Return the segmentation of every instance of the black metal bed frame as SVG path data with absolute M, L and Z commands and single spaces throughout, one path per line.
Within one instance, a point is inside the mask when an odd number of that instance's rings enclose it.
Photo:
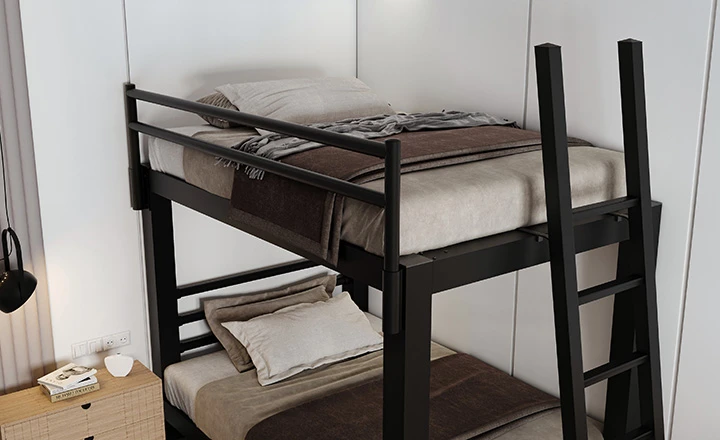
M 153 370 L 161 378 L 166 367 L 181 360 L 182 353 L 218 342 L 211 333 L 181 341 L 179 327 L 205 319 L 202 311 L 178 314 L 178 298 L 322 265 L 341 273 L 339 281 L 363 310 L 368 310 L 368 285 L 383 290 L 384 369 L 383 432 L 386 439 L 427 440 L 429 412 L 430 342 L 432 294 L 549 261 L 553 267 L 553 286 L 564 439 L 586 439 L 584 396 L 578 395 L 578 366 L 581 385 L 609 379 L 605 432 L 607 438 L 662 439 L 662 408 L 658 413 L 660 382 L 636 381 L 643 364 L 659 375 L 659 361 L 654 351 L 641 360 L 619 361 L 636 346 L 657 345 L 657 319 L 641 322 L 637 304 L 626 295 L 616 295 L 610 363 L 582 375 L 582 360 L 578 355 L 580 324 L 573 307 L 638 286 L 637 282 L 620 280 L 605 288 L 572 293 L 574 254 L 618 242 L 622 255 L 634 252 L 633 234 L 639 233 L 631 216 L 641 205 L 654 233 L 645 256 L 652 260 L 652 279 L 662 205 L 649 199 L 649 174 L 639 170 L 648 163 L 626 162 L 629 196 L 574 209 L 570 202 L 560 48 L 545 44 L 536 48 L 545 176 L 549 223 L 486 237 L 430 251 L 401 256 L 399 251 L 400 141 L 379 142 L 360 139 L 136 89 L 133 84 L 125 84 L 126 119 L 132 209 L 142 210 Z M 302 256 L 303 260 L 181 286 L 177 286 L 171 201 L 228 224 L 230 201 L 140 164 L 139 132 L 274 173 L 299 182 L 385 208 L 384 257 L 341 241 L 338 263 L 335 267 L 280 239 L 248 226 L 239 229 Z M 137 101 L 224 119 L 385 159 L 385 193 L 272 160 L 225 148 L 137 121 Z M 623 110 L 632 111 L 637 121 L 645 118 L 641 43 L 629 39 L 620 43 Z M 207 438 L 185 414 L 165 402 L 166 424 L 186 438 Z M 647 156 L 647 143 L 626 141 L 646 136 L 643 124 L 633 126 L 624 119 L 626 146 Z M 632 391 L 652 387 L 651 405 Z M 627 258 L 619 258 L 618 274 L 626 274 Z M 646 200 L 633 192 L 636 185 L 648 189 Z M 640 97 L 643 105 L 627 110 L 625 105 Z M 563 274 L 556 271 L 559 263 L 567 270 Z M 630 219 L 619 211 L 629 209 Z

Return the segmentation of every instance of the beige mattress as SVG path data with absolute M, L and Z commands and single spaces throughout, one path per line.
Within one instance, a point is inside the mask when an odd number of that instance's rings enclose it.
M 206 433 L 220 432 L 224 434 L 227 430 L 214 426 L 202 426 L 202 417 L 196 417 L 195 407 L 196 397 L 202 388 L 215 382 L 234 376 L 247 376 L 248 380 L 239 380 L 232 383 L 240 383 L 247 388 L 240 393 L 247 401 L 248 408 L 272 406 L 275 399 L 268 395 L 269 391 L 258 384 L 253 370 L 242 373 L 237 372 L 223 350 L 168 366 L 164 373 L 165 395 L 171 404 L 185 413 Z M 552 409 L 517 421 L 483 435 L 479 439 L 488 440 L 554 440 L 562 438 L 562 425 L 559 409 Z M 337 369 L 327 368 L 307 373 L 301 382 L 286 381 L 283 390 L 274 389 L 273 392 L 282 394 L 281 400 L 287 405 L 287 399 L 295 399 L 295 404 L 303 403 L 305 395 L 301 387 L 294 384 L 316 380 L 318 376 L 328 376 L 339 381 L 347 381 Z M 589 418 L 589 440 L 602 440 L 602 424 Z M 454 352 L 433 342 L 433 357 L 438 358 Z M 374 328 L 379 331 L 382 326 L 381 320 L 373 315 L 367 314 Z M 231 422 L 237 424 L 247 423 L 249 427 L 253 422 L 243 420 L 243 414 L 238 414 L 238 418 Z M 266 408 L 264 412 L 273 412 L 271 408 Z M 377 352 L 365 356 L 378 356 Z M 334 366 L 342 369 L 342 363 Z
M 400 254 L 405 255 L 435 249 L 544 222 L 546 221 L 544 187 L 541 152 L 536 151 L 476 162 L 403 174 L 401 181 L 401 213 Z M 623 153 L 616 151 L 592 147 L 571 147 L 569 155 L 573 202 L 576 207 L 626 195 Z M 234 169 L 217 165 L 213 157 L 193 151 L 184 151 L 181 146 L 155 138 L 149 138 L 148 142 L 150 166 L 155 170 L 170 174 L 222 197 L 230 198 Z M 344 205 L 341 239 L 378 255 L 382 254 L 383 232 L 383 211 L 379 208 L 350 198 Z M 202 162 L 202 172 L 186 176 L 183 164 L 187 159 Z M 174 130 L 190 135 L 200 131 L 215 130 L 206 126 L 178 128 Z M 384 181 L 378 180 L 362 185 L 382 192 Z

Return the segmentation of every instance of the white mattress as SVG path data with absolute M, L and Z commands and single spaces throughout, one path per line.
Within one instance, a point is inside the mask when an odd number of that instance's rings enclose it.
M 510 231 L 520 227 L 546 222 L 543 171 L 540 150 L 476 162 L 404 174 L 401 179 L 400 254 L 405 255 L 435 249 L 482 237 Z M 624 157 L 621 152 L 592 147 L 572 147 L 569 151 L 571 181 L 574 207 L 589 204 L 625 195 Z M 372 253 L 381 255 L 383 248 L 383 212 L 380 208 L 349 198 L 344 205 L 341 239 L 359 246 Z M 184 179 L 183 147 L 162 140 L 151 138 L 148 143 L 150 164 L 153 169 Z M 233 169 L 213 165 L 214 161 L 208 160 L 203 172 L 214 175 L 214 182 L 222 181 L 210 191 L 229 198 Z M 206 125 L 174 129 L 187 135 L 212 129 Z M 382 192 L 383 179 L 362 185 Z M 190 182 L 202 187 L 202 182 Z

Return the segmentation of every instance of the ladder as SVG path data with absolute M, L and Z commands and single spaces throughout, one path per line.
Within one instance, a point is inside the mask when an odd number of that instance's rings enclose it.
M 664 439 L 655 276 L 655 248 L 651 201 L 642 48 L 642 43 L 633 39 L 618 42 L 627 192 L 626 197 L 572 209 L 561 52 L 560 46 L 546 44 L 535 47 L 548 229 L 563 433 L 564 440 L 587 440 L 587 420 L 584 388 L 608 379 L 608 397 L 604 435 L 606 440 Z M 596 215 L 613 214 L 626 209 L 629 226 L 629 240 L 620 244 L 617 280 L 578 292 L 575 253 L 574 221 Z M 587 371 L 583 370 L 579 306 L 615 294 L 615 305 L 609 363 Z M 636 427 L 627 421 L 632 370 L 636 370 L 639 399 L 639 420 Z

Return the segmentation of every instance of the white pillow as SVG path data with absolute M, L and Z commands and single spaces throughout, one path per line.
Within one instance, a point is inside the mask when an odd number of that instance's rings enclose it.
M 246 321 L 235 321 L 222 323 L 246 348 L 256 368 L 259 383 L 264 386 L 280 381 L 303 371 L 382 349 L 382 338 L 373 328 L 365 315 L 352 300 L 346 291 L 336 297 L 326 301 L 298 304 L 281 309 L 273 313 L 259 316 Z
M 267 81 L 224 85 L 214 89 L 222 94 L 237 107 L 239 111 L 289 122 L 308 125 L 315 123 L 334 122 L 350 118 L 356 118 L 395 113 L 387 102 L 382 100 L 364 83 L 356 78 L 320 78 L 316 79 L 305 78 L 298 79 Z M 269 134 L 267 130 L 257 129 L 262 134 Z

